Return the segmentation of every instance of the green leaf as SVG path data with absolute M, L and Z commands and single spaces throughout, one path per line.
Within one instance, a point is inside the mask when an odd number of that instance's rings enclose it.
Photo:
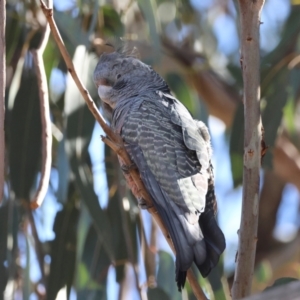
M 170 299 L 175 299 L 173 300 L 179 299 L 177 300 L 182 299 L 181 294 L 178 290 L 175 279 L 175 266 L 173 257 L 168 253 L 164 251 L 160 251 L 158 252 L 159 258 L 159 264 L 157 277 L 157 281 L 158 287 L 166 293 Z M 156 298 L 159 299 L 165 299 L 163 298 Z
M 275 142 L 277 135 L 278 129 L 281 123 L 283 114 L 283 109 L 286 103 L 288 96 L 288 77 L 287 70 L 285 69 L 274 78 L 274 80 L 267 89 L 265 93 L 267 104 L 263 112 L 262 116 L 262 120 L 264 128 L 265 138 L 265 142 L 269 149 L 266 154 L 263 160 L 263 167 L 272 168 L 273 156 L 273 150 Z
M 287 277 L 284 277 L 280 278 L 276 280 L 275 281 L 273 285 L 268 287 L 263 291 L 266 291 L 272 289 L 272 288 L 287 284 L 291 282 L 298 281 L 298 279 L 296 278 Z
M 216 267 L 212 269 L 207 278 L 210 284 L 212 291 L 214 295 L 215 299 L 221 300 L 225 300 L 230 298 L 229 295 L 226 295 L 226 288 L 228 288 L 229 287 L 224 288 L 222 280 L 221 281 L 223 270 L 223 256 L 221 256 L 221 259 Z M 227 281 L 224 277 L 224 281 L 227 282 Z
M 80 290 L 77 294 L 77 298 L 78 300 L 85 299 L 89 299 L 106 300 L 107 298 L 106 291 L 100 290 Z
M 282 62 L 282 59 L 287 57 L 291 53 L 293 52 L 295 47 L 298 40 L 300 28 L 300 21 L 299 17 L 300 11 L 300 5 L 293 5 L 289 16 L 281 33 L 280 42 L 276 48 L 266 56 L 262 60 L 261 64 L 262 68 L 262 79 L 264 79 L 269 72 L 270 74 L 270 70 L 273 72 L 276 68 L 278 66 L 278 62 Z M 283 63 L 284 67 L 287 65 Z
M 69 76 L 65 96 L 65 112 L 67 124 L 66 127 L 66 151 L 69 158 L 71 170 L 74 176 L 76 184 L 81 196 L 82 201 L 88 210 L 97 229 L 98 234 L 103 238 L 105 248 L 109 256 L 113 259 L 113 253 L 111 239 L 111 225 L 106 213 L 100 208 L 98 197 L 94 191 L 93 182 L 93 175 L 91 170 L 90 159 L 88 148 L 94 127 L 95 121 L 94 117 L 88 109 L 82 97 L 72 79 Z M 92 80 L 92 74 L 97 61 L 93 55 L 89 54 L 83 46 L 79 46 L 76 50 L 73 61 L 76 69 L 83 83 L 90 92 L 92 96 L 97 96 L 97 92 Z
M 137 208 L 135 203 L 130 198 L 132 197 L 126 186 L 124 177 L 120 170 L 119 163 L 116 155 L 107 145 L 105 148 L 105 163 L 108 186 L 110 190 L 115 190 L 115 192 L 109 194 L 110 196 L 107 211 L 111 224 L 113 224 L 112 231 L 112 236 L 115 256 L 116 264 L 116 281 L 121 282 L 125 276 L 124 269 L 125 263 L 129 261 L 133 264 L 137 264 L 138 258 L 138 252 L 137 250 L 138 246 L 136 230 L 137 230 L 137 214 L 136 212 Z M 129 206 L 128 210 L 124 210 L 123 203 L 125 197 L 129 202 Z
M 255 271 L 254 278 L 257 282 L 262 283 L 264 283 L 269 282 L 272 277 L 272 269 L 269 262 L 263 262 L 259 264 Z
M 154 280 L 156 280 L 156 253 L 151 250 L 146 238 L 145 228 L 145 224 L 143 224 L 143 221 L 141 217 L 137 219 L 137 229 L 141 247 L 144 249 L 142 253 L 144 263 L 145 267 L 146 277 L 148 281 L 149 286 L 152 287 Z M 151 231 L 150 244 L 154 237 L 155 239 L 156 231 L 156 223 L 155 225 L 153 218 L 151 221 Z
M 89 229 L 88 233 L 86 237 L 84 249 L 82 256 L 82 261 L 86 266 L 89 273 L 90 278 L 99 283 L 105 288 L 106 284 L 106 280 L 109 267 L 111 263 L 110 261 L 110 257 L 103 246 L 103 242 L 102 238 L 98 234 L 94 226 L 95 225 L 91 225 Z M 79 286 L 84 286 L 80 284 Z
M 295 119 L 295 115 L 294 117 L 295 111 L 295 101 L 294 103 L 295 98 L 291 96 L 289 96 L 286 104 L 283 110 L 283 115 L 286 127 L 288 131 L 291 135 L 295 133 L 296 132 Z
M 85 299 L 84 295 L 93 299 L 106 299 L 106 285 L 107 273 L 110 261 L 106 253 L 101 245 L 101 241 L 93 225 L 91 227 L 91 221 L 87 211 L 83 208 L 81 212 L 81 216 L 78 228 L 77 259 L 77 267 L 75 287 L 76 287 L 78 299 Z
M 68 188 L 69 182 L 70 166 L 66 152 L 65 147 L 65 138 L 63 138 L 59 143 L 57 151 L 57 169 L 59 176 L 58 188 L 57 193 L 57 200 L 61 203 L 66 203 L 67 199 Z
M 57 46 L 52 37 L 51 35 L 50 37 L 47 44 L 47 45 L 43 54 L 43 58 L 48 84 L 50 80 L 50 76 L 53 68 L 57 67 L 59 62 L 60 57 L 60 53 L 58 50 Z
M 16 203 L 10 200 L 10 202 L 3 203 L 3 204 L 0 208 L 0 275 L 0 299 L 4 292 L 9 276 L 13 277 L 16 275 L 14 272 L 9 274 L 7 266 L 3 263 L 6 261 L 8 266 L 11 270 L 17 270 L 16 264 L 17 258 L 17 237 L 19 226 L 19 222 L 18 209 Z
M 230 147 L 231 167 L 232 175 L 234 186 L 235 187 L 242 183 L 243 173 L 243 162 L 244 140 L 244 106 L 242 102 L 238 107 L 235 114 L 231 131 L 230 142 Z
M 170 88 L 175 94 L 176 98 L 184 104 L 191 113 L 195 114 L 196 110 L 196 104 L 194 100 L 190 91 L 190 89 L 186 83 L 181 76 L 175 73 L 170 73 L 166 75 L 166 81 L 168 84 Z
M 6 22 L 6 29 L 5 27 L 6 33 L 5 37 L 6 39 L 6 57 L 7 65 L 11 65 L 16 63 L 17 59 L 16 54 L 18 57 L 22 54 L 20 50 L 24 41 L 25 32 L 21 18 L 22 18 L 16 10 L 16 4 L 12 5 L 6 4 L 6 13 L 7 17 Z
M 157 9 L 156 2 L 155 0 L 143 1 L 145 0 L 138 0 L 137 2 L 141 11 L 144 16 L 144 17 L 148 24 L 149 31 L 150 37 L 152 41 L 152 44 L 154 48 L 157 53 L 159 52 L 160 44 L 160 38 L 159 34 L 161 30 L 160 26 L 156 18 L 156 13 Z
M 291 137 L 296 135 L 296 105 L 298 97 L 299 90 L 300 88 L 300 84 L 299 80 L 300 72 L 299 70 L 294 68 L 294 69 L 290 70 L 289 75 L 290 89 L 289 87 L 288 93 L 288 97 L 287 102 L 283 110 L 283 116 L 285 124 L 285 127 L 289 133 Z
M 102 290 L 103 288 L 104 287 L 96 282 L 96 281 L 91 278 L 90 273 L 86 264 L 82 262 L 78 265 L 77 274 L 78 272 L 78 283 L 76 287 L 79 292 L 82 290 L 89 290 L 87 291 L 96 290 Z
M 40 113 L 39 92 L 35 70 L 27 65 L 24 65 L 20 87 L 16 96 L 12 110 L 9 126 L 10 154 L 9 159 L 11 184 L 17 198 L 29 200 L 29 194 L 34 182 L 38 170 L 38 166 L 40 162 L 41 154 L 41 124 Z
M 54 223 L 53 230 L 55 233 L 55 238 L 51 244 L 51 258 L 50 271 L 47 288 L 47 300 L 54 300 L 59 290 L 67 284 L 68 295 L 69 294 L 74 278 L 76 255 L 77 233 L 77 224 L 79 216 L 79 212 L 73 200 L 75 193 L 74 187 L 71 186 L 69 190 L 69 202 L 63 209 L 57 213 Z
M 121 21 L 120 16 L 112 6 L 108 5 L 102 5 L 100 11 L 101 9 L 101 14 L 103 15 L 104 23 L 103 33 L 107 36 L 115 36 L 122 37 L 124 34 L 124 27 Z
M 69 52 L 69 53 L 73 53 L 74 49 L 79 45 L 86 45 L 86 46 L 90 44 L 89 39 L 89 38 L 83 30 L 80 22 L 80 18 L 73 18 L 70 12 L 65 12 L 55 11 L 54 16 L 55 21 L 64 41 L 65 44 Z
M 229 289 L 227 278 L 224 276 L 221 281 L 222 286 L 218 289 L 217 290 L 213 290 L 214 295 L 215 299 L 222 300 L 220 299 L 228 300 L 226 299 L 231 299 L 230 292 L 229 293 L 230 287 Z
M 204 293 L 207 295 L 208 299 L 214 298 L 213 297 L 213 295 L 211 285 L 208 279 L 202 277 L 198 269 L 194 263 L 193 263 L 191 267 L 191 268 L 197 279 L 198 283 L 201 287 L 202 288 Z M 192 300 L 196 300 L 196 298 L 194 294 L 191 286 L 187 280 L 185 288 L 188 293 L 189 299 Z
M 172 298 L 168 296 L 168 295 L 165 291 L 160 288 L 148 288 L 147 294 L 148 298 L 148 300 L 171 300 Z
M 82 206 L 80 210 L 80 215 L 78 224 L 77 237 L 77 264 L 80 264 L 84 249 L 86 239 L 90 226 L 92 222 L 91 218 L 85 206 Z M 77 274 L 76 283 L 81 278 L 78 278 L 78 272 Z

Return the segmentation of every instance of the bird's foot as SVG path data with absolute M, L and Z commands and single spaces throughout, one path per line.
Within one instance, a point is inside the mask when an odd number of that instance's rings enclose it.
M 129 174 L 130 172 L 130 170 L 137 169 L 137 165 L 136 167 L 135 163 L 131 163 L 133 164 L 127 165 L 123 164 L 121 167 L 122 171 L 126 174 Z
M 148 209 L 152 207 L 153 206 L 149 206 L 149 204 L 147 204 L 146 200 L 140 197 L 138 198 L 137 199 L 139 208 L 142 209 Z

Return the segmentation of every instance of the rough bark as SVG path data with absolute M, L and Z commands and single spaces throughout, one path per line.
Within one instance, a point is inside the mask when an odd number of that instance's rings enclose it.
M 261 163 L 261 149 L 262 127 L 259 103 L 260 97 L 260 72 L 259 37 L 260 15 L 264 2 L 263 0 L 258 0 L 250 1 L 240 0 L 239 3 L 241 34 L 241 54 L 240 61 L 243 75 L 244 89 L 244 117 L 245 121 L 244 142 L 244 158 L 243 181 L 243 197 L 241 223 L 239 233 L 239 242 L 236 268 L 232 290 L 232 295 L 233 299 L 239 299 L 250 295 L 251 291 L 254 268 L 257 236 L 259 197 L 259 175 Z

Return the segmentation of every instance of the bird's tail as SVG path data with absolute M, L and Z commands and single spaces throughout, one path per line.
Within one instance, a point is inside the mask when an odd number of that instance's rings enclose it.
M 200 215 L 199 222 L 200 227 L 203 234 L 206 246 L 206 251 L 207 253 L 205 261 L 201 264 L 197 266 L 203 277 L 206 277 L 210 272 L 213 267 L 215 267 L 219 260 L 220 255 L 222 254 L 226 247 L 225 238 L 223 233 L 219 227 L 216 221 L 215 216 L 217 208 L 217 204 L 214 191 L 214 186 L 213 177 L 212 175 L 209 181 L 208 190 L 206 197 L 206 204 L 205 211 Z

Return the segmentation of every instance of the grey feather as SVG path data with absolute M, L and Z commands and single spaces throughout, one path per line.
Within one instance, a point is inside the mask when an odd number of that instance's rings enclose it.
M 155 207 L 165 223 L 176 249 L 176 280 L 180 291 L 184 285 L 187 271 L 194 260 L 203 276 L 207 276 L 211 269 L 217 264 L 219 257 L 225 248 L 225 241 L 224 236 L 217 224 L 215 218 L 216 201 L 214 191 L 213 172 L 211 164 L 211 150 L 209 132 L 203 122 L 194 120 L 188 111 L 177 99 L 172 96 L 168 87 L 162 78 L 148 66 L 133 57 L 127 57 L 119 53 L 103 54 L 94 73 L 94 79 L 103 101 L 113 109 L 112 118 L 112 126 L 116 132 L 120 133 L 130 157 L 139 169 L 143 183 L 151 196 Z

